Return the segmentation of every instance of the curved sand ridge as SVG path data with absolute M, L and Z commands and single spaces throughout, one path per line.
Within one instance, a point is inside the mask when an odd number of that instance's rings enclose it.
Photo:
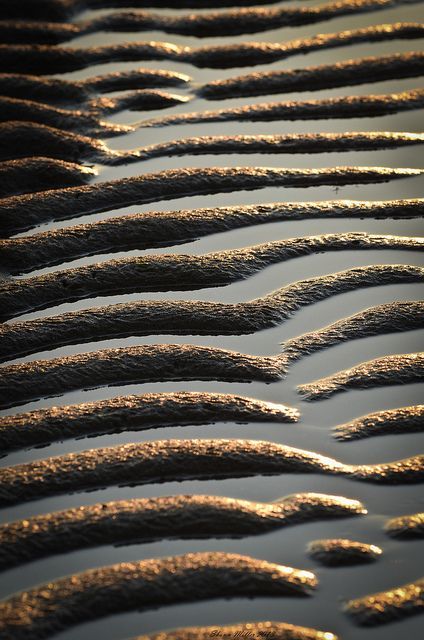
M 67 227 L 11 239 L 0 240 L 0 266 L 9 273 L 21 273 L 74 259 L 83 256 L 133 249 L 144 249 L 181 244 L 215 233 L 278 221 L 321 219 L 417 218 L 424 216 L 424 199 L 411 199 L 376 201 L 339 200 L 311 202 L 279 202 L 268 204 L 244 205 L 229 207 L 219 207 L 172 211 L 152 211 L 109 218 L 96 222 Z
M 17 640 L 40 640 L 51 636 L 62 630 L 98 618 L 127 611 L 145 610 L 182 602 L 194 602 L 208 599 L 259 596 L 265 597 L 308 596 L 318 583 L 313 573 L 245 556 L 215 552 L 204 552 L 133 562 L 128 562 L 90 570 L 48 583 L 48 598 L 45 585 L 20 593 L 0 603 L 0 633 L 6 638 Z M 97 606 L 91 606 L 94 599 Z
M 123 125 L 102 120 L 98 114 L 112 112 L 120 107 L 138 110 L 147 109 L 150 98 L 153 108 L 160 107 L 159 100 L 163 98 L 163 106 L 167 107 L 167 101 L 173 100 L 175 96 L 161 92 L 136 91 L 110 100 L 103 98 L 89 101 L 90 111 L 65 108 L 34 101 L 33 94 L 30 99 L 0 96 L 0 122 L 15 121 L 33 122 L 85 135 L 105 138 L 121 135 L 143 128 L 227 121 L 266 122 L 280 120 L 338 119 L 345 118 L 375 117 L 418 109 L 424 106 L 424 90 L 413 89 L 397 93 L 356 96 L 346 96 L 323 99 L 269 102 L 209 111 L 176 114 Z M 37 79 L 33 77 L 34 88 L 38 88 Z M 9 85 L 9 93 L 14 93 Z
M 13 0 L 2 0 L 2 12 L 6 18 L 16 18 L 21 19 L 23 14 L 32 20 L 45 20 L 58 21 L 70 19 L 77 14 L 85 10 L 104 8 L 120 8 L 151 7 L 181 9 L 194 9 L 243 6 L 269 4 L 274 4 L 281 0 L 38 0 L 36 7 L 32 0 L 21 0 L 17 3 Z
M 34 101 L 38 103 L 48 103 L 45 107 L 52 105 L 80 107 L 88 111 L 85 116 L 95 116 L 112 114 L 125 109 L 140 110 L 150 110 L 166 108 L 175 104 L 186 102 L 187 97 L 155 89 L 157 87 L 175 87 L 184 85 L 190 80 L 189 76 L 171 71 L 140 69 L 135 70 L 114 72 L 77 81 L 68 80 L 61 78 L 42 78 L 32 75 L 4 73 L 0 73 L 0 90 L 3 97 L 16 98 Z M 105 97 L 97 97 L 97 94 L 120 91 L 129 89 L 137 89 L 128 93 Z
M 333 430 L 334 437 L 342 441 L 348 441 L 388 434 L 395 434 L 404 435 L 424 431 L 424 405 L 416 405 L 380 411 L 362 416 L 350 422 L 336 426 Z
M 268 8 L 248 8 L 206 13 L 191 13 L 187 15 L 162 14 L 144 11 L 111 13 L 76 23 L 4 21 L 0 24 L 0 41 L 14 42 L 59 44 L 81 36 L 99 32 L 126 32 L 161 31 L 168 33 L 190 35 L 196 37 L 233 36 L 270 30 L 280 27 L 291 27 L 318 23 L 339 17 L 383 10 L 400 5 L 416 3 L 420 0 L 343 0 L 315 6 Z
M 67 345 L 137 335 L 175 334 L 182 335 L 239 335 L 251 333 L 281 324 L 298 310 L 321 299 L 358 288 L 383 284 L 361 280 L 351 287 L 349 281 L 344 282 L 342 273 L 333 288 L 321 277 L 324 290 L 314 297 L 314 287 L 316 279 L 301 281 L 252 302 L 231 304 L 207 302 L 147 301 L 120 304 L 94 308 L 0 326 L 0 362 Z M 309 333 L 284 343 L 282 354 L 274 357 L 280 363 L 282 372 L 292 362 L 313 353 L 347 341 L 367 337 L 408 331 L 423 328 L 424 302 L 409 301 L 376 306 L 337 322 L 319 331 Z M 422 429 L 423 417 L 416 409 L 412 414 L 395 416 L 393 420 L 388 417 L 373 416 L 364 424 L 342 425 L 341 430 L 348 436 L 363 431 L 366 437 L 373 428 L 372 422 L 374 417 L 382 432 L 399 432 L 418 431 Z M 305 289 L 297 299 L 290 299 L 290 293 L 299 289 L 303 283 Z M 234 363 L 239 357 L 234 352 Z
M 377 42 L 408 39 L 413 40 L 423 37 L 424 27 L 421 23 L 397 22 L 392 24 L 384 24 L 297 39 L 281 43 L 253 42 L 195 47 L 178 45 L 173 43 L 149 41 L 135 42 L 125 42 L 109 45 L 81 48 L 71 48 L 43 45 L 36 47 L 26 44 L 16 44 L 20 35 L 15 31 L 24 28 L 20 23 L 7 32 L 0 27 L 1 42 L 7 42 L 9 38 L 13 45 L 0 44 L 0 70 L 8 73 L 43 74 L 65 73 L 99 64 L 123 61 L 166 60 L 191 64 L 201 68 L 205 67 L 221 69 L 266 64 L 301 54 L 368 42 Z
M 127 151 L 112 150 L 101 140 L 30 122 L 13 121 L 0 124 L 0 159 L 6 160 L 30 157 L 38 155 L 68 161 L 88 161 L 110 165 L 118 165 L 149 160 L 155 158 L 192 155 L 255 154 L 306 154 L 376 150 L 397 148 L 424 144 L 424 134 L 404 132 L 369 132 L 317 133 L 270 135 L 206 136 L 183 138 L 155 144 Z
M 312 169 L 286 169 L 255 167 L 224 168 L 220 167 L 178 169 L 146 174 L 140 176 L 107 181 L 88 186 L 53 190 L 39 193 L 22 195 L 3 199 L 0 203 L 0 221 L 4 236 L 26 230 L 44 222 L 71 218 L 79 216 L 107 211 L 115 208 L 185 197 L 248 190 L 262 189 L 268 187 L 305 188 L 324 185 L 371 184 L 384 183 L 393 180 L 420 176 L 424 171 L 420 169 L 377 167 L 355 167 L 349 166 Z
M 215 122 L 241 121 L 264 122 L 279 120 L 283 121 L 357 118 L 364 117 L 369 118 L 421 108 L 424 103 L 424 90 L 413 89 L 399 93 L 336 97 L 319 99 L 293 100 L 259 103 L 221 109 L 170 115 L 142 121 L 133 125 L 133 130 L 140 128 L 155 127 L 159 128 L 168 126 Z M 45 115 L 45 123 L 55 127 L 55 120 L 48 122 L 49 114 Z M 111 135 L 108 128 L 102 128 L 102 136 Z M 34 116 L 27 118 L 22 118 L 31 120 Z
M 307 547 L 307 552 L 314 560 L 323 565 L 328 567 L 357 565 L 370 563 L 376 561 L 383 553 L 381 548 L 374 545 L 347 539 L 323 539 L 310 542 Z
M 95 169 L 72 162 L 68 162 L 47 157 L 24 157 L 26 158 L 6 161 L 2 160 L 0 164 L 0 198 L 12 196 L 19 194 L 71 186 L 79 186 L 87 183 L 98 173 Z
M 344 609 L 353 619 L 357 624 L 365 626 L 371 626 L 383 624 L 423 612 L 424 606 L 424 579 L 420 579 L 402 586 L 378 593 L 348 601 L 345 606 Z
M 417 513 L 415 514 L 402 516 L 390 519 L 385 524 L 385 532 L 392 537 L 404 540 L 413 539 L 420 539 L 424 538 L 424 513 Z
M 201 86 L 197 91 L 199 95 L 208 100 L 215 100 L 295 92 L 310 91 L 356 85 L 387 80 L 421 76 L 424 72 L 424 53 L 418 52 L 409 52 L 382 56 L 372 56 L 355 59 L 350 59 L 332 64 L 327 64 L 280 71 L 256 72 L 221 80 L 212 81 Z
M 399 354 L 382 357 L 365 362 L 346 370 L 340 371 L 334 374 L 311 383 L 299 385 L 298 390 L 306 401 L 313 401 L 329 398 L 334 394 L 346 391 L 350 389 L 368 389 L 381 386 L 389 386 L 424 381 L 424 352 L 420 353 Z
M 103 295 L 148 291 L 194 290 L 203 288 L 225 286 L 238 281 L 245 280 L 269 266 L 299 257 L 325 251 L 402 249 L 412 251 L 422 251 L 424 242 L 421 238 L 369 235 L 365 233 L 349 233 L 294 238 L 250 247 L 202 255 L 166 254 L 154 256 L 137 256 L 77 267 L 22 279 L 5 281 L 0 286 L 0 318 L 4 320 L 39 309 L 48 308 L 66 302 Z M 371 265 L 307 280 L 302 282 L 315 292 L 317 283 L 323 285 L 323 296 L 313 292 L 311 302 L 324 298 L 339 284 L 348 290 L 369 282 L 376 286 L 375 275 L 382 275 L 381 284 L 386 281 L 418 282 L 423 279 L 424 269 L 410 265 Z M 284 293 L 304 301 L 305 297 L 297 282 L 275 294 Z M 197 305 L 199 309 L 231 310 L 235 306 L 201 302 L 188 305 Z M 281 315 L 274 303 L 267 313 L 278 320 Z M 267 326 L 267 319 L 258 323 Z M 172 307 L 161 305 L 165 310 Z
M 385 463 L 369 465 L 349 465 L 316 453 L 271 442 L 249 440 L 199 439 L 193 440 L 165 440 L 88 450 L 78 453 L 54 457 L 0 469 L 0 506 L 5 507 L 68 492 L 84 491 L 116 485 L 125 486 L 197 479 L 201 480 L 246 477 L 260 475 L 282 475 L 288 473 L 300 473 L 336 475 L 367 482 L 393 485 L 400 484 L 421 483 L 424 479 L 424 456 L 417 456 Z
M 239 423 L 256 422 L 271 422 L 275 423 L 296 422 L 300 416 L 298 410 L 287 406 L 231 394 L 184 392 L 156 393 L 118 397 L 102 401 L 38 410 L 11 416 L 0 417 L 0 448 L 3 454 L 16 449 L 33 446 L 38 447 L 47 445 L 52 442 L 103 434 L 177 426 L 210 424 L 216 422 L 234 421 Z
M 84 506 L 21 520 L 0 526 L 0 571 L 47 556 L 108 544 L 129 544 L 165 539 L 221 538 L 225 537 L 236 538 L 253 535 L 258 535 L 285 527 L 318 520 L 363 515 L 366 511 L 360 502 L 342 497 L 312 493 L 290 495 L 268 504 L 215 496 L 189 495 L 129 500 Z

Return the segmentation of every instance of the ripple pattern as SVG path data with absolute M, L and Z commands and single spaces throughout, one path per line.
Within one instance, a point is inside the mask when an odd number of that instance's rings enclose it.
M 424 357 L 420 343 L 424 326 L 422 235 L 424 169 L 421 161 L 424 58 L 424 25 L 418 21 L 421 0 L 324 0 L 294 4 L 277 0 L 0 0 L 0 572 L 0 640 L 43 640 L 62 634 L 69 640 L 217 640 L 348 640 L 373 640 L 374 634 L 420 638 L 418 614 L 423 612 L 423 580 L 416 575 L 424 524 L 420 501 L 424 472 L 422 449 Z M 312 567 L 320 565 L 320 584 Z

